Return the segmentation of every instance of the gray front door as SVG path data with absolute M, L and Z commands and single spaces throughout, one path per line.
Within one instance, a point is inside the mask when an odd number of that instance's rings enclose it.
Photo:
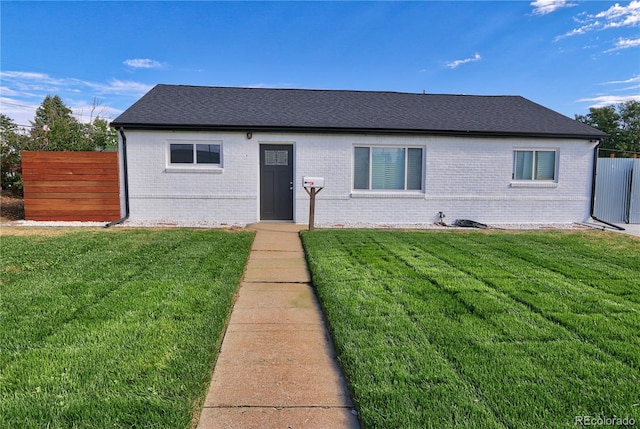
M 289 145 L 260 145 L 260 214 L 261 220 L 293 220 L 293 146 Z

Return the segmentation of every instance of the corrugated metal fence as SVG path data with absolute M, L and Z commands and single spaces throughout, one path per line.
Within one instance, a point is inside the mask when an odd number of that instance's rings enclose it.
M 594 214 L 599 219 L 610 222 L 640 223 L 640 159 L 628 158 L 598 158 L 597 171 Z
M 25 219 L 41 221 L 111 221 L 120 218 L 119 175 L 118 152 L 39 152 L 23 151 L 21 155 L 23 180 Z

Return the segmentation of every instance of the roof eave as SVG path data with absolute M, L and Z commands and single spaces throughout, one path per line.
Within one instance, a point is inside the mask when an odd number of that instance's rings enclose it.
M 345 134 L 406 135 L 437 136 L 449 136 L 460 137 L 467 136 L 491 138 L 521 137 L 532 138 L 553 138 L 599 140 L 609 137 L 607 134 L 546 133 L 534 132 L 516 132 L 467 130 L 402 129 L 374 128 L 339 127 L 326 127 L 298 126 L 232 125 L 190 124 L 156 124 L 112 122 L 111 126 L 117 129 L 122 128 L 129 130 L 186 131 L 209 131 L 232 132 L 252 132 L 301 133 L 305 134 L 316 133 Z

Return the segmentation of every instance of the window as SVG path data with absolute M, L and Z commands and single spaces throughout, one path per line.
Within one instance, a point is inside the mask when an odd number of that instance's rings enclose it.
M 170 143 L 170 164 L 180 164 L 213 165 L 221 165 L 221 144 L 197 143 Z
M 288 154 L 288 150 L 265 150 L 265 166 L 285 166 L 289 165 Z
M 553 181 L 556 179 L 556 151 L 540 150 L 527 150 L 529 151 L 516 150 L 514 153 L 514 169 L 512 178 L 516 180 L 530 180 Z
M 354 147 L 354 180 L 353 187 L 357 190 L 422 190 L 423 148 L 390 147 Z

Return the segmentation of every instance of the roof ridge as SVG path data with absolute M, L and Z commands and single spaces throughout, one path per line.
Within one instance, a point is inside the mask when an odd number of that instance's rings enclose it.
M 169 84 L 159 83 L 155 86 L 192 88 L 205 89 L 240 90 L 286 91 L 312 92 L 349 93 L 391 94 L 406 95 L 422 95 L 459 97 L 457 96 L 472 97 L 501 98 L 525 98 L 519 95 L 507 94 L 470 94 L 462 93 L 458 94 L 452 93 L 411 92 L 387 90 L 370 90 L 348 89 L 337 89 L 305 88 L 269 87 L 245 86 L 230 86 L 208 85 L 178 84 Z

